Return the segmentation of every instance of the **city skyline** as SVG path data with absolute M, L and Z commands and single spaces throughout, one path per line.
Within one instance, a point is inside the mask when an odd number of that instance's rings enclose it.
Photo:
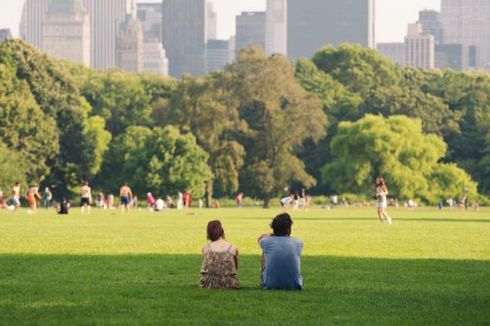
M 432 9 L 440 11 L 440 0 L 413 0 L 409 1 L 376 0 L 376 42 L 392 42 L 403 41 L 406 31 L 407 24 L 417 20 L 419 10 Z M 211 0 L 217 13 L 218 29 L 217 35 L 219 39 L 226 39 L 235 34 L 235 17 L 243 11 L 263 11 L 266 7 L 266 0 Z M 0 0 L 0 28 L 10 28 L 14 36 L 19 36 L 19 25 L 24 1 L 14 1 Z M 159 3 L 162 0 L 156 0 L 138 1 L 138 3 L 145 2 Z

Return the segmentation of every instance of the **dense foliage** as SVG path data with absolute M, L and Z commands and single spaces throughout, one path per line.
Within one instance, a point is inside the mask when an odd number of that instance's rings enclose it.
M 96 188 L 114 192 L 126 180 L 140 196 L 150 190 L 162 196 L 191 189 L 196 197 L 205 197 L 209 205 L 213 197 L 230 196 L 240 190 L 265 202 L 289 189 L 309 188 L 311 193 L 325 195 L 344 192 L 369 195 L 376 173 L 385 175 L 393 194 L 401 199 L 418 198 L 432 204 L 446 197 L 461 197 L 466 188 L 474 199 L 478 193 L 490 195 L 490 76 L 484 72 L 425 71 L 393 65 L 374 51 L 350 45 L 323 48 L 310 59 L 302 59 L 294 63 L 279 55 L 266 57 L 256 49 L 242 50 L 239 60 L 220 72 L 201 77 L 184 77 L 179 80 L 148 74 L 133 75 L 119 71 L 99 72 L 65 62 L 52 60 L 19 40 L 8 40 L 0 45 L 0 187 L 5 190 L 14 180 L 52 186 L 58 195 L 76 191 L 82 180 L 90 179 Z

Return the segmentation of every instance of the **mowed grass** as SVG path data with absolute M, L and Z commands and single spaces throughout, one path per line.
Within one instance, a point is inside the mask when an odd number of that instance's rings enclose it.
M 96 324 L 285 324 L 293 325 L 332 324 L 449 324 L 490 325 L 490 210 L 473 211 L 424 209 L 410 210 L 401 208 L 389 210 L 395 219 L 392 227 L 377 223 L 374 208 L 294 211 L 293 235 L 304 239 L 304 253 L 302 264 L 305 288 L 302 292 L 263 291 L 258 288 L 259 279 L 260 251 L 255 240 L 261 233 L 268 232 L 271 218 L 281 211 L 247 208 L 239 209 L 172 211 L 153 213 L 142 210 L 123 215 L 116 211 L 94 211 L 88 216 L 82 216 L 77 208 L 64 217 L 40 209 L 37 215 L 28 215 L 25 210 L 15 213 L 0 211 L 0 325 L 27 324 L 91 325 Z M 240 248 L 239 278 L 242 290 L 205 290 L 197 288 L 201 258 L 200 250 L 206 241 L 205 226 L 210 219 L 219 219 L 223 222 L 227 238 Z

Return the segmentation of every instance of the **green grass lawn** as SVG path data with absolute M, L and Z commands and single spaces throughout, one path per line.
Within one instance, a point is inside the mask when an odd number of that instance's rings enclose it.
M 291 324 L 417 324 L 490 325 L 490 210 L 473 211 L 422 209 L 412 211 L 401 208 L 389 210 L 395 219 L 392 226 L 377 223 L 374 209 L 339 209 L 331 211 L 317 209 L 293 212 L 293 235 L 304 239 L 304 253 L 302 264 L 305 288 L 302 292 L 263 291 L 258 288 L 259 278 L 260 254 L 256 239 L 262 232 L 268 232 L 270 220 L 279 210 L 237 209 L 175 211 L 152 213 L 143 210 L 124 215 L 114 211 L 93 211 L 90 216 L 82 216 L 76 208 L 66 217 L 57 216 L 51 211 L 40 210 L 37 215 L 28 215 L 25 210 L 15 213 L 0 210 L 0 325 L 25 324 L 84 324 Z M 242 290 L 205 290 L 197 288 L 201 260 L 200 251 L 206 241 L 205 226 L 210 219 L 219 219 L 223 222 L 227 238 L 240 248 L 239 278 Z

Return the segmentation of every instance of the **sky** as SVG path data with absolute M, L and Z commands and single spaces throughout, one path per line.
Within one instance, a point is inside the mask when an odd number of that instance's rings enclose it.
M 440 10 L 440 0 L 376 0 L 376 42 L 402 42 L 407 28 L 407 24 L 416 21 L 418 16 L 418 11 L 425 9 L 431 9 Z M 213 4 L 218 16 L 218 38 L 226 39 L 235 34 L 235 16 L 239 14 L 243 11 L 260 11 L 265 10 L 266 4 L 266 0 L 210 0 Z M 18 28 L 21 16 L 24 0 L 0 0 L 0 28 L 10 28 L 16 36 L 18 33 Z M 147 0 L 144 2 L 159 2 L 161 1 Z

